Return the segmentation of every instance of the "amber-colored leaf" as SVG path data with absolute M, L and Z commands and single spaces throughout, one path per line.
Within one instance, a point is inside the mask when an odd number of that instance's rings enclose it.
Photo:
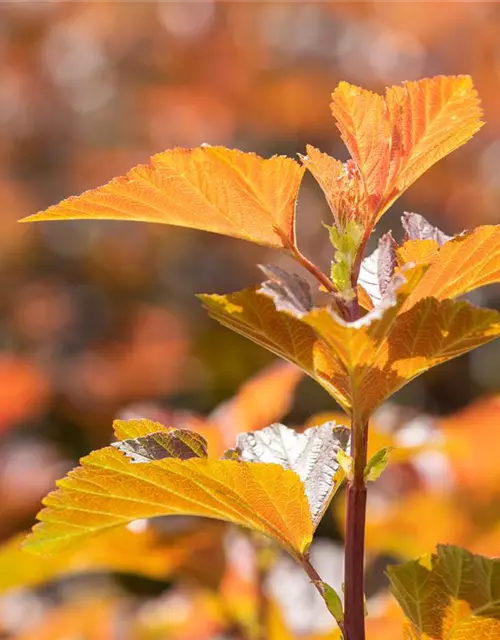
M 76 197 L 71 197 L 23 220 L 30 221 L 76 219 L 107 219 L 152 222 L 193 228 L 235 237 L 273 247 L 282 247 L 288 243 L 294 243 L 294 217 L 295 203 L 304 168 L 292 159 L 276 156 L 269 159 L 263 159 L 254 154 L 218 147 L 205 146 L 192 149 L 173 149 L 153 156 L 150 165 L 139 165 L 123 177 L 116 178 L 105 185 Z
M 498 460 L 498 439 L 500 435 L 500 397 L 496 395 L 491 397 L 481 399 L 462 410 L 450 416 L 440 420 L 440 427 L 444 436 L 443 449 L 448 456 L 456 481 L 460 487 L 474 493 L 477 498 L 486 496 L 497 495 L 500 484 L 500 466 Z
M 462 354 L 500 335 L 500 314 L 494 311 L 478 309 L 466 302 L 425 298 L 403 313 L 405 303 L 426 270 L 418 266 L 399 275 L 401 285 L 395 298 L 388 296 L 385 302 L 357 322 L 346 323 L 327 307 L 313 309 L 308 313 L 296 315 L 286 311 L 279 311 L 269 297 L 253 289 L 226 296 L 215 295 L 201 297 L 210 314 L 220 322 L 297 365 L 319 382 L 339 403 L 347 412 L 354 405 L 361 416 L 367 416 L 385 399 L 408 382 L 431 367 Z
M 184 563 L 189 555 L 198 547 L 204 532 L 186 533 L 183 540 L 162 542 L 159 535 L 150 527 L 136 531 L 130 530 L 125 527 L 118 527 L 98 537 L 84 540 L 74 549 L 51 556 L 35 556 L 20 547 L 25 534 L 16 536 L 0 547 L 0 593 L 19 587 L 31 587 L 72 574 L 107 572 L 127 573 L 163 580 Z
M 307 145 L 307 156 L 301 156 L 302 162 L 310 171 L 322 189 L 339 229 L 345 229 L 348 221 L 356 217 L 364 218 L 364 211 L 366 207 L 363 184 L 360 175 L 352 161 L 345 163 L 333 158 L 327 154 L 321 152 L 310 145 Z
M 332 95 L 332 111 L 343 139 L 360 171 L 367 196 L 369 222 L 374 223 L 401 193 L 437 161 L 469 140 L 481 128 L 479 100 L 469 76 L 439 76 L 388 88 L 384 97 L 344 82 L 340 83 Z
M 391 583 L 391 589 L 408 619 L 405 634 L 406 640 L 491 640 L 500 636 L 500 560 L 472 554 L 458 547 L 439 545 L 435 554 L 398 566 L 390 567 L 388 571 Z
M 258 430 L 282 418 L 288 411 L 291 405 L 296 387 L 303 377 L 303 371 L 298 367 L 282 361 L 277 361 L 263 370 L 243 384 L 235 396 L 226 402 L 218 406 L 210 416 L 208 421 L 212 421 L 222 430 L 227 447 L 235 446 L 237 437 L 239 433 Z
M 411 294 L 405 305 L 408 308 L 424 297 L 431 296 L 440 300 L 458 297 L 477 288 L 499 282 L 500 278 L 500 225 L 478 227 L 472 231 L 455 237 L 439 248 L 434 240 L 416 241 L 409 241 L 398 250 L 400 262 L 431 262 L 427 272 Z
M 345 476 L 337 460 L 337 453 L 348 448 L 350 433 L 349 428 L 328 422 L 320 426 L 307 429 L 300 434 L 281 424 L 275 424 L 259 431 L 241 434 L 237 441 L 237 454 L 241 460 L 279 463 L 283 468 L 295 471 L 303 482 L 309 504 L 314 526 L 318 525 L 335 492 L 336 492 Z
M 295 557 L 300 557 L 311 542 L 313 525 L 303 485 L 297 474 L 278 465 L 203 458 L 184 460 L 170 458 L 137 465 L 112 446 L 92 453 L 81 460 L 82 464 L 57 483 L 59 488 L 44 500 L 45 507 L 38 516 L 41 523 L 36 526 L 27 541 L 27 547 L 39 553 L 59 551 L 80 542 L 90 536 L 137 519 L 166 515 L 195 515 L 224 520 L 256 530 L 273 538 Z M 157 433 L 157 423 L 150 423 L 150 433 Z M 146 420 L 141 421 L 143 437 Z M 127 432 L 121 424 L 121 433 Z

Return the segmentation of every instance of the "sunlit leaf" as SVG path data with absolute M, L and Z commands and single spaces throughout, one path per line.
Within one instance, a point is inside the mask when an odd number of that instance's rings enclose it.
M 195 515 L 224 520 L 250 528 L 270 536 L 296 557 L 300 557 L 311 542 L 313 525 L 303 485 L 297 474 L 278 465 L 203 458 L 184 460 L 169 458 L 153 462 L 138 464 L 131 461 L 113 446 L 92 453 L 81 460 L 82 464 L 57 483 L 59 488 L 44 500 L 45 507 L 38 516 L 41 523 L 36 525 L 26 544 L 27 548 L 39 553 L 60 551 L 93 535 L 137 519 L 166 515 Z M 157 433 L 157 424 L 151 423 L 151 433 Z M 143 428 L 147 421 L 141 421 Z
M 307 145 L 307 156 L 301 156 L 301 160 L 313 175 L 323 191 L 339 230 L 344 229 L 349 221 L 360 215 L 360 208 L 365 207 L 363 184 L 360 175 L 352 161 L 345 163 L 333 158 L 327 154 L 321 152 L 310 145 Z
M 330 423 L 310 428 L 300 434 L 279 423 L 256 432 L 241 434 L 237 441 L 237 451 L 241 460 L 248 461 L 274 463 L 280 464 L 283 468 L 295 471 L 302 481 L 308 499 L 314 526 L 318 525 L 333 496 L 344 477 L 344 473 L 337 460 L 337 452 L 347 450 L 350 433 L 348 428 Z
M 384 97 L 344 82 L 340 83 L 332 95 L 332 111 L 343 139 L 361 174 L 368 201 L 368 220 L 372 225 L 402 192 L 437 161 L 469 140 L 481 128 L 479 101 L 469 76 L 439 76 L 388 88 Z
M 273 247 L 283 247 L 287 242 L 294 243 L 294 217 L 295 201 L 304 169 L 295 160 L 276 156 L 269 159 L 263 159 L 254 154 L 218 147 L 205 146 L 192 149 L 173 149 L 153 156 L 150 165 L 138 165 L 125 176 L 117 178 L 101 187 L 67 199 L 58 204 L 25 219 L 29 221 L 74 219 L 107 219 L 152 222 L 194 228 L 231 236 Z
M 297 365 L 314 378 L 348 411 L 355 405 L 361 416 L 367 416 L 385 399 L 408 382 L 431 367 L 462 354 L 500 335 L 500 315 L 494 311 L 478 309 L 466 302 L 440 301 L 433 298 L 425 298 L 403 313 L 406 301 L 426 270 L 418 266 L 399 275 L 397 295 L 388 295 L 385 302 L 357 322 L 346 323 L 327 307 L 314 308 L 308 313 L 297 314 L 277 310 L 272 299 L 257 290 L 251 289 L 225 296 L 215 295 L 201 297 L 210 314 L 220 322 Z
M 401 261 L 417 262 L 422 260 L 426 262 L 430 261 L 430 266 L 421 281 L 409 297 L 404 307 L 408 308 L 424 297 L 431 296 L 441 300 L 458 297 L 468 292 L 483 286 L 500 282 L 500 226 L 480 226 L 468 233 L 457 236 L 447 242 L 439 248 L 433 240 L 426 240 L 423 253 L 419 242 L 411 241 L 403 245 L 399 252 Z M 427 243 L 434 243 L 433 247 Z
M 402 565 L 390 567 L 388 571 L 392 592 L 400 604 L 408 619 L 405 638 L 409 640 L 491 640 L 500 636 L 500 560 L 474 555 L 459 547 L 439 545 L 435 554 Z
M 393 448 L 391 447 L 387 447 L 379 450 L 370 458 L 365 469 L 365 477 L 366 481 L 373 481 L 377 480 L 386 468 L 389 462 L 389 454 Z

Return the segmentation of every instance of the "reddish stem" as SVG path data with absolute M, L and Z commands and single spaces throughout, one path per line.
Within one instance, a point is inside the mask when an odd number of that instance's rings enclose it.
M 352 421 L 352 448 L 351 453 L 354 460 L 353 478 L 347 484 L 347 511 L 345 553 L 345 609 L 344 618 L 345 640 L 365 640 L 364 568 L 365 527 L 367 492 L 364 477 L 364 472 L 367 460 L 367 442 L 368 426 L 367 422 Z

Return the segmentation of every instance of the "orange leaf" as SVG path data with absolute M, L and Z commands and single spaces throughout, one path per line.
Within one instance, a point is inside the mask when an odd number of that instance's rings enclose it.
M 401 312 L 407 298 L 425 272 L 421 266 L 405 272 L 407 280 L 398 291 L 396 302 L 388 301 L 385 309 L 379 307 L 356 323 L 346 323 L 327 307 L 315 308 L 307 312 L 277 309 L 272 299 L 263 293 L 251 289 L 227 296 L 200 296 L 210 314 L 220 322 L 297 365 L 316 380 L 348 411 L 354 406 L 361 417 L 366 417 L 385 399 L 408 382 L 431 367 L 462 354 L 500 335 L 500 314 L 494 311 L 478 309 L 465 302 L 441 301 L 431 298 L 424 299 L 405 312 Z
M 402 193 L 421 175 L 440 159 L 469 140 L 481 127 L 481 112 L 476 91 L 469 76 L 444 77 L 440 76 L 388 88 L 384 97 L 344 82 L 340 83 L 332 95 L 331 107 L 343 140 L 348 148 L 361 174 L 367 199 L 368 224 L 374 224 L 398 196 Z
M 400 262 L 430 262 L 430 266 L 420 282 L 411 294 L 404 308 L 408 308 L 424 297 L 431 296 L 440 300 L 458 297 L 477 288 L 500 281 L 500 225 L 479 227 L 468 233 L 457 236 L 440 247 L 433 241 L 412 241 L 404 244 L 398 251 Z
M 295 390 L 303 375 L 302 371 L 297 367 L 286 362 L 278 361 L 264 369 L 245 383 L 233 398 L 218 406 L 210 416 L 208 421 L 213 421 L 223 432 L 225 441 L 228 447 L 234 447 L 238 433 L 261 429 L 268 425 L 281 419 L 289 410 Z
M 59 551 L 92 535 L 137 519 L 166 515 L 195 515 L 224 520 L 256 530 L 273 538 L 295 557 L 300 558 L 312 540 L 313 526 L 308 503 L 301 480 L 297 474 L 276 464 L 270 464 L 201 458 L 183 460 L 168 458 L 153 462 L 142 463 L 132 462 L 112 446 L 92 453 L 81 460 L 82 464 L 57 483 L 59 488 L 44 499 L 45 507 L 38 516 L 41 523 L 35 526 L 26 546 L 39 553 Z M 150 434 L 158 432 L 156 423 L 150 423 Z
M 185 539 L 163 543 L 151 527 L 136 532 L 120 526 L 96 538 L 91 538 L 84 541 L 74 549 L 61 553 L 56 556 L 35 556 L 20 548 L 24 534 L 18 535 L 0 547 L 0 593 L 19 587 L 31 587 L 72 574 L 107 572 L 129 573 L 159 579 L 164 579 L 185 562 L 190 553 L 190 542 L 195 549 L 199 533 L 185 535 Z
M 294 220 L 295 202 L 304 170 L 295 160 L 276 156 L 269 159 L 263 159 L 254 154 L 218 147 L 205 146 L 192 149 L 173 149 L 153 156 L 150 165 L 139 165 L 123 177 L 115 178 L 104 186 L 88 191 L 77 197 L 71 197 L 23 220 L 30 221 L 76 219 L 107 219 L 161 223 L 193 228 L 239 238 L 268 246 L 281 248 L 295 241 Z

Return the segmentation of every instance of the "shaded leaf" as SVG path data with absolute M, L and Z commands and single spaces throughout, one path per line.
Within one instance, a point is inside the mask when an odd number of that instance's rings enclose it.
M 292 159 L 276 156 L 269 159 L 263 159 L 254 154 L 218 147 L 203 146 L 191 149 L 178 148 L 154 155 L 150 165 L 139 165 L 123 177 L 116 178 L 105 185 L 76 197 L 71 197 L 23 220 L 30 221 L 76 219 L 107 219 L 152 222 L 193 228 L 235 237 L 273 247 L 282 247 L 295 242 L 294 219 L 295 202 L 304 169 Z
M 388 88 L 384 97 L 344 82 L 340 83 L 332 95 L 331 107 L 343 140 L 360 172 L 367 197 L 367 213 L 362 215 L 369 224 L 373 224 L 402 192 L 436 162 L 471 138 L 481 128 L 479 100 L 469 76 L 439 76 Z
M 350 432 L 348 428 L 331 423 L 327 423 L 321 426 L 310 428 L 300 434 L 282 424 L 276 424 L 256 432 L 241 434 L 237 441 L 237 450 L 242 461 L 276 463 L 287 469 L 295 471 L 302 481 L 308 499 L 314 527 L 317 526 L 344 476 L 344 473 L 337 460 L 337 452 L 348 447 Z
M 136 465 L 115 448 L 111 446 L 92 453 L 81 460 L 82 464 L 57 483 L 59 488 L 44 499 L 45 507 L 38 516 L 41 523 L 36 525 L 26 544 L 28 548 L 40 553 L 57 551 L 78 543 L 89 536 L 137 519 L 166 515 L 195 515 L 229 521 L 255 530 L 273 538 L 293 555 L 298 558 L 308 546 L 312 537 L 313 525 L 302 483 L 296 473 L 274 464 L 269 465 L 203 458 L 184 460 L 170 458 Z M 151 434 L 156 432 L 156 424 L 151 422 Z
M 381 302 L 382 298 L 389 290 L 397 264 L 396 251 L 396 244 L 390 232 L 380 238 L 377 248 L 367 257 L 362 261 L 358 279 L 358 283 L 369 296 L 371 301 L 370 309 Z
M 459 547 L 439 545 L 435 554 L 398 566 L 393 566 L 388 569 L 392 592 L 398 601 L 408 619 L 404 637 L 410 640 L 490 640 L 500 636 L 500 560 L 474 555 Z
M 135 438 L 122 440 L 111 445 L 123 453 L 135 463 L 142 463 L 169 458 L 177 458 L 185 460 L 195 457 L 202 458 L 207 456 L 207 441 L 197 433 L 180 429 L 167 432 L 156 432 Z
M 300 313 L 304 313 L 310 310 L 312 306 L 312 299 L 310 287 L 306 281 L 296 274 L 292 274 L 275 265 L 259 265 L 261 270 L 270 279 L 262 283 L 261 287 L 261 291 L 271 297 L 274 301 L 276 309 L 280 311 L 289 311 L 295 314 Z
M 447 235 L 437 227 L 430 224 L 422 215 L 415 213 L 405 212 L 401 219 L 403 227 L 406 233 L 407 240 L 434 240 L 440 247 L 452 238 Z

